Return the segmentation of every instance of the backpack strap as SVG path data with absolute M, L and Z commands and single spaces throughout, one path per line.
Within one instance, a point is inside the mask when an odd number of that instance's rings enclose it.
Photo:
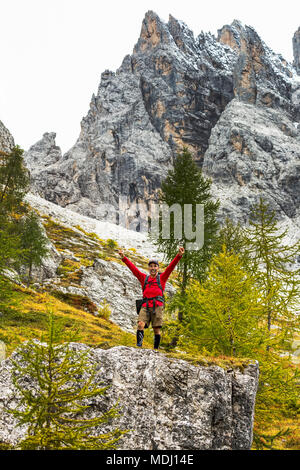
M 160 273 L 158 273 L 157 276 L 157 281 L 158 285 L 160 288 L 162 292 L 162 295 L 164 291 L 163 291 L 160 279 Z
M 147 283 L 148 285 L 148 280 L 150 275 L 148 274 L 145 279 L 144 285 L 143 288 L 143 292 L 145 290 Z

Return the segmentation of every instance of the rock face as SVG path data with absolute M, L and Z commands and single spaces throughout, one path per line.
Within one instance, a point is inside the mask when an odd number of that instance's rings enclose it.
M 294 65 L 297 70 L 297 71 L 300 75 L 300 26 L 297 31 L 295 33 L 293 37 L 293 47 L 294 61 Z
M 247 103 L 258 106 L 269 107 L 286 111 L 294 119 L 299 119 L 299 106 L 294 106 L 292 100 L 292 96 L 295 89 L 299 89 L 299 81 L 294 69 L 280 54 L 276 54 L 261 40 L 259 36 L 253 28 L 249 26 L 244 26 L 239 20 L 234 20 L 232 24 L 223 26 L 218 32 L 218 39 L 222 44 L 226 44 L 237 52 L 237 59 L 233 66 L 233 80 L 234 96 Z
M 185 145 L 190 149 L 199 165 L 213 177 L 216 187 L 222 187 L 230 172 L 235 187 L 243 184 L 244 196 L 250 200 L 261 190 L 266 197 L 273 193 L 274 205 L 282 217 L 292 197 L 293 201 L 288 213 L 293 217 L 295 213 L 295 188 L 289 189 L 294 163 L 299 156 L 300 79 L 295 68 L 280 55 L 274 53 L 260 38 L 254 29 L 236 20 L 218 30 L 218 36 L 202 32 L 196 38 L 187 26 L 170 15 L 166 24 L 153 11 L 148 11 L 143 21 L 140 36 L 131 55 L 127 55 L 116 72 L 106 71 L 102 74 L 97 94 L 92 96 L 89 112 L 81 121 L 81 132 L 75 145 L 63 156 L 56 145 L 53 133 L 47 134 L 25 154 L 26 163 L 32 174 L 32 183 L 37 192 L 48 200 L 100 220 L 111 217 L 103 205 L 108 204 L 118 207 L 119 196 L 125 197 L 127 206 L 144 200 L 148 206 L 155 199 L 162 180 L 173 163 L 175 154 Z M 258 140 L 265 139 L 268 128 L 279 128 L 274 139 L 272 133 L 267 138 L 269 145 L 255 143 L 256 156 L 248 159 L 246 163 L 237 143 L 231 157 L 212 162 L 213 155 L 224 152 L 224 142 L 231 139 L 224 122 L 232 117 L 243 128 L 246 140 L 254 140 L 250 127 L 255 114 L 259 115 L 260 125 Z M 223 210 L 239 218 L 245 218 L 245 204 L 236 199 Z M 269 166 L 274 160 L 273 169 L 250 180 L 248 175 L 257 173 L 257 161 L 263 161 L 262 167 Z M 298 53 L 297 32 L 294 39 L 295 58 Z M 231 172 L 233 157 L 239 170 Z M 279 202 L 289 193 L 288 199 L 282 208 Z M 274 123 L 275 117 L 285 125 L 285 129 Z M 288 170 L 288 175 L 281 168 L 283 161 Z M 221 135 L 219 147 L 215 135 Z M 231 153 L 228 142 L 225 154 Z M 233 124 L 229 121 L 229 128 L 234 130 Z M 279 157 L 280 149 L 285 149 Z
M 260 194 L 266 199 L 277 213 L 295 220 L 299 220 L 300 210 L 300 135 L 299 130 L 285 114 L 274 108 L 256 107 L 235 98 L 226 108 L 212 132 L 209 141 L 209 147 L 204 157 L 203 166 L 203 172 L 213 179 L 212 193 L 220 198 L 222 218 L 227 215 L 237 220 L 246 222 L 251 206 L 258 198 Z
M 15 145 L 14 140 L 11 134 L 8 129 L 4 126 L 4 125 L 0 120 L 0 150 L 4 151 L 5 152 L 9 152 L 14 146 Z
M 73 343 L 74 350 L 88 352 L 91 363 L 97 365 L 96 383 L 102 386 L 109 385 L 106 396 L 94 399 L 89 417 L 96 416 L 109 408 L 119 399 L 122 410 L 122 415 L 114 426 L 132 430 L 120 440 L 119 449 L 166 450 L 229 449 L 249 449 L 251 445 L 254 408 L 258 379 L 258 363 L 249 364 L 243 371 L 236 369 L 223 369 L 217 366 L 194 366 L 183 360 L 174 360 L 161 354 L 156 354 L 151 351 L 125 347 L 115 347 L 109 350 L 93 349 L 81 344 Z M 5 411 L 8 406 L 12 408 L 18 406 L 18 395 L 12 383 L 11 376 L 12 364 L 10 359 L 0 362 L 0 440 L 14 445 L 26 434 L 26 426 L 16 427 L 16 422 L 12 416 Z M 28 380 L 26 387 L 33 387 Z M 18 358 L 14 352 L 12 359 Z M 112 428 L 105 427 L 102 432 Z
M 35 173 L 35 164 L 37 168 L 40 163 L 41 153 L 43 156 L 43 165 L 46 167 L 55 163 L 62 157 L 62 153 L 59 147 L 55 145 L 56 133 L 52 132 L 53 133 L 45 133 L 42 139 L 32 146 L 31 147 L 31 155 L 32 175 L 36 174 Z

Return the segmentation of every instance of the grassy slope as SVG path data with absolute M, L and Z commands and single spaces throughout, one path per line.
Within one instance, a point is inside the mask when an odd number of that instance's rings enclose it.
M 16 304 L 0 318 L 0 339 L 6 343 L 8 356 L 20 343 L 28 339 L 41 337 L 42 333 L 46 331 L 47 325 L 47 310 L 52 309 L 58 318 L 63 319 L 66 330 L 74 328 L 79 329 L 79 340 L 88 345 L 108 348 L 121 344 L 132 346 L 134 345 L 134 335 L 124 332 L 116 325 L 110 321 L 100 317 L 96 317 L 90 313 L 61 301 L 47 292 L 40 293 L 17 286 L 14 296 Z
M 47 326 L 47 310 L 52 309 L 55 313 L 56 318 L 63 320 L 66 330 L 76 328 L 79 332 L 79 341 L 93 347 L 99 347 L 106 349 L 120 345 L 135 347 L 136 338 L 134 334 L 125 332 L 115 324 L 108 319 L 93 315 L 79 308 L 76 308 L 66 303 L 61 301 L 47 292 L 40 293 L 26 288 L 15 286 L 14 297 L 15 305 L 8 310 L 5 314 L 0 317 L 0 338 L 6 345 L 8 357 L 23 341 L 35 338 L 39 339 L 46 330 Z M 195 356 L 183 353 L 166 353 L 170 358 L 183 359 L 188 361 L 196 365 L 217 365 L 225 368 L 230 367 L 236 367 L 243 368 L 248 364 L 248 360 L 223 356 L 217 358 L 199 355 Z M 153 348 L 153 336 L 152 329 L 145 330 L 144 348 Z

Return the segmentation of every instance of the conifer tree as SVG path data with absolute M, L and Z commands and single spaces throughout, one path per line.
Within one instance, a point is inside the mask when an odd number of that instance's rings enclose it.
M 0 251 L 0 272 L 9 266 L 11 260 L 17 259 L 20 255 L 21 250 L 19 244 L 18 224 L 19 216 L 23 215 L 27 210 L 27 206 L 23 203 L 23 199 L 29 187 L 29 179 L 28 172 L 23 163 L 23 150 L 17 146 L 9 153 L 0 151 L 0 241 L 2 249 Z
M 100 387 L 94 383 L 96 368 L 91 366 L 86 353 L 72 349 L 72 341 L 74 336 L 62 343 L 63 328 L 54 318 L 51 310 L 48 316 L 49 323 L 47 336 L 41 342 L 32 340 L 23 345 L 18 352 L 18 360 L 13 362 L 13 381 L 21 396 L 20 407 L 9 410 L 18 420 L 19 425 L 28 424 L 27 436 L 20 442 L 19 447 L 24 450 L 57 450 L 68 449 L 72 450 L 103 449 L 115 449 L 117 442 L 125 432 L 117 429 L 99 434 L 99 428 L 120 415 L 117 404 L 107 411 L 94 418 L 88 416 L 88 412 L 92 405 L 93 398 L 103 395 L 108 387 Z M 98 433 L 93 432 L 97 426 Z
M 300 327 L 295 313 L 299 296 L 299 278 L 300 270 L 293 267 L 300 249 L 300 245 L 299 240 L 291 246 L 285 244 L 283 240 L 286 235 L 288 230 L 279 231 L 278 225 L 275 212 L 271 210 L 269 204 L 265 203 L 261 196 L 259 202 L 253 206 L 249 221 L 249 226 L 245 230 L 247 237 L 248 250 L 252 258 L 252 271 L 255 275 L 257 284 L 261 289 L 263 293 L 263 297 L 265 316 L 265 321 L 269 334 L 270 339 L 268 349 L 270 345 L 288 350 L 294 338 L 295 331 Z M 271 335 L 272 326 L 276 327 L 276 334 Z
M 11 213 L 20 208 L 24 197 L 29 188 L 30 179 L 28 171 L 24 165 L 23 157 L 22 156 L 24 151 L 17 144 L 10 153 L 0 152 L 0 215 Z
M 298 366 L 292 363 L 290 357 L 282 355 L 282 352 L 274 350 L 267 351 L 265 347 L 262 349 L 253 351 L 252 355 L 259 363 L 260 376 L 258 389 L 256 397 L 255 412 L 254 439 L 254 447 L 257 449 L 276 449 L 278 439 L 289 432 L 288 422 L 297 422 L 299 415 L 299 384 L 300 372 Z M 274 432 L 273 428 L 276 421 L 281 424 L 279 431 Z
M 292 266 L 299 248 L 298 242 L 291 247 L 284 245 L 283 238 L 288 232 L 279 233 L 274 212 L 270 210 L 268 205 L 260 198 L 259 203 L 252 210 L 250 226 L 245 229 L 234 225 L 228 220 L 219 232 L 219 242 L 222 241 L 236 253 L 238 253 L 245 268 L 255 280 L 256 287 L 261 291 L 260 301 L 262 309 L 262 315 L 259 326 L 265 328 L 264 340 L 260 347 L 253 343 L 253 350 L 248 354 L 259 361 L 260 377 L 256 402 L 254 436 L 254 446 L 259 449 L 266 448 L 276 448 L 277 441 L 289 433 L 289 429 L 283 425 L 279 431 L 268 431 L 268 427 L 272 427 L 274 420 L 281 422 L 283 416 L 292 420 L 296 418 L 299 406 L 297 384 L 299 374 L 289 355 L 297 326 L 296 305 L 296 300 L 298 287 L 297 272 Z M 273 325 L 275 328 L 271 336 Z
M 255 284 L 255 279 L 246 272 L 238 255 L 227 251 L 223 244 L 222 251 L 214 256 L 211 263 L 207 279 L 202 283 L 194 281 L 187 291 L 185 306 L 186 314 L 184 342 L 189 341 L 193 346 L 197 346 L 200 351 L 204 348 L 214 353 L 238 356 L 247 355 L 255 346 L 262 344 L 264 337 L 264 331 L 258 326 L 262 313 L 262 307 L 260 303 L 260 293 Z
M 29 181 L 28 170 L 24 167 L 22 155 L 24 151 L 17 146 L 10 152 L 6 152 L 0 151 L 0 248 L 0 309 L 2 312 L 8 307 L 8 301 L 12 302 L 12 286 L 10 281 L 6 275 L 6 270 L 13 266 L 20 258 L 22 251 L 20 244 L 20 237 L 18 231 L 18 226 L 19 216 L 26 213 L 27 207 L 23 202 L 23 198 L 29 186 Z
M 185 236 L 184 217 L 182 217 L 181 238 L 175 238 L 174 223 L 174 214 L 171 212 L 170 223 L 170 238 L 164 239 L 160 231 L 159 237 L 152 241 L 158 245 L 160 250 L 164 253 L 166 261 L 169 262 L 177 253 L 179 244 L 185 248 L 185 252 L 183 257 L 177 268 L 180 276 L 181 294 L 183 297 L 188 284 L 189 279 L 193 277 L 201 281 L 206 277 L 208 265 L 213 254 L 213 249 L 218 228 L 218 223 L 216 219 L 216 215 L 219 205 L 219 201 L 213 202 L 210 192 L 211 183 L 211 179 L 203 176 L 201 170 L 194 161 L 190 152 L 184 146 L 182 153 L 178 154 L 175 160 L 173 169 L 169 170 L 166 179 L 162 182 L 160 196 L 160 202 L 170 207 L 174 204 L 178 204 L 181 208 L 182 214 L 184 213 L 184 204 L 192 204 L 194 209 L 198 203 L 204 205 L 204 243 L 202 248 L 195 250 L 187 250 L 187 244 L 191 241 Z M 192 219 L 194 229 L 196 221 L 196 213 L 193 209 Z M 179 311 L 179 320 L 182 321 L 182 313 Z
M 49 250 L 48 247 L 49 240 L 45 235 L 40 224 L 38 215 L 32 210 L 22 221 L 20 225 L 21 237 L 21 241 L 20 245 L 22 250 L 21 259 L 24 266 L 28 267 L 28 272 L 27 285 L 29 286 L 32 276 L 32 270 L 33 266 L 40 266 L 44 258 L 47 254 Z
M 215 249 L 215 253 L 221 252 L 224 244 L 227 252 L 232 252 L 238 255 L 243 264 L 245 268 L 248 268 L 250 261 L 250 255 L 247 248 L 247 238 L 245 233 L 240 223 L 234 224 L 230 218 L 226 217 L 225 221 L 218 233 L 216 240 Z

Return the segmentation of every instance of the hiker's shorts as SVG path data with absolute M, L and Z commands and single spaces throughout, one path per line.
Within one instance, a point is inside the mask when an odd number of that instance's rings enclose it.
M 162 306 L 155 306 L 155 311 L 153 314 L 153 307 L 148 307 L 148 313 L 146 307 L 142 307 L 140 310 L 138 318 L 138 322 L 140 321 L 144 322 L 149 328 L 150 323 L 152 323 L 152 327 L 161 327 L 163 323 L 163 319 L 164 305 L 160 305 Z

